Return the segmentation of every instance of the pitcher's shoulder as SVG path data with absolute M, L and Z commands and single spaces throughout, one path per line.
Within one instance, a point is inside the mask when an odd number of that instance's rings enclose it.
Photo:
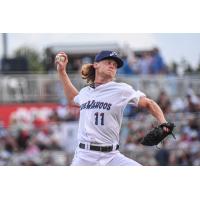
M 124 88 L 128 88 L 128 89 L 132 88 L 132 86 L 126 83 L 122 82 L 115 82 L 115 86 L 123 89 Z
M 90 86 L 86 86 L 82 88 L 81 88 L 79 92 L 79 93 L 83 93 L 87 92 L 92 88 Z

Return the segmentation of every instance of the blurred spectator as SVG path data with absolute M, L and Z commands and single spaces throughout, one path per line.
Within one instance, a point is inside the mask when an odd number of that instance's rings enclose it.
M 185 103 L 184 103 L 183 99 L 180 98 L 180 97 L 176 97 L 178 98 L 174 99 L 173 103 L 172 101 L 171 109 L 173 112 L 177 112 L 184 111 L 185 107 Z
M 132 105 L 133 104 L 129 104 L 125 107 L 124 112 L 125 113 L 123 113 L 125 117 L 131 118 L 135 116 L 137 113 L 136 114 L 137 108 Z
M 164 113 L 165 114 L 169 113 L 170 111 L 171 113 L 171 102 L 165 91 L 161 91 L 157 100 L 158 105 L 159 105 Z
M 150 67 L 152 63 L 153 59 L 150 53 L 151 52 L 144 52 L 138 62 L 138 68 L 139 74 L 145 75 L 150 74 L 150 69 L 151 71 Z
M 80 71 L 81 67 L 83 63 L 81 59 L 79 58 L 75 59 L 74 60 L 72 66 L 73 66 L 73 70 L 76 72 Z
M 40 152 L 40 150 L 37 144 L 36 138 L 34 137 L 32 137 L 29 141 L 28 139 L 26 150 L 25 148 L 25 152 L 28 156 L 32 157 L 39 154 Z
M 133 75 L 134 73 L 134 72 L 131 67 L 130 64 L 127 59 L 122 60 L 124 61 L 124 63 L 123 67 L 119 68 L 117 72 L 118 74 Z
M 161 56 L 158 48 L 154 48 L 152 52 L 152 58 L 151 69 L 151 73 L 154 74 L 162 74 L 167 72 L 165 64 L 163 60 L 162 56 Z
M 187 92 L 186 99 L 186 111 L 191 112 L 199 112 L 200 110 L 200 100 L 199 98 L 190 87 Z
M 16 139 L 19 150 L 19 151 L 23 151 L 27 148 L 27 144 L 30 137 L 30 132 L 26 130 L 20 130 L 17 138 Z
M 169 157 L 170 155 L 169 150 L 166 149 L 165 144 L 166 143 L 163 143 L 161 148 L 156 152 L 155 156 L 156 160 L 158 163 L 158 165 L 162 166 L 166 166 L 169 165 Z
M 191 154 L 189 152 L 181 151 L 180 152 L 180 153 L 177 158 L 177 164 L 181 166 L 188 166 L 192 165 Z

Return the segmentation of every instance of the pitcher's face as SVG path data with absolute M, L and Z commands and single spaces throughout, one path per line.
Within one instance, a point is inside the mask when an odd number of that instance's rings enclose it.
M 99 62 L 96 62 L 94 65 L 95 70 L 96 68 L 96 75 L 104 77 L 106 77 L 114 79 L 116 75 L 117 71 L 117 62 L 115 60 L 111 59 L 106 59 Z

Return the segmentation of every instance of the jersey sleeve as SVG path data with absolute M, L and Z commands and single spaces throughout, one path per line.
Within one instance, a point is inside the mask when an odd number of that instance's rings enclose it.
M 76 105 L 80 105 L 80 94 L 79 94 L 75 96 L 73 100 Z
M 130 85 L 126 85 L 126 88 L 125 86 L 123 93 L 123 97 L 126 99 L 127 105 L 128 103 L 133 105 L 137 107 L 138 105 L 138 104 L 140 97 L 145 97 L 146 95 L 142 92 L 138 90 L 134 90 Z
M 83 100 L 86 95 L 86 93 L 88 89 L 88 87 L 83 87 L 85 88 L 82 88 L 79 92 L 74 98 L 73 100 L 76 105 L 80 106 Z

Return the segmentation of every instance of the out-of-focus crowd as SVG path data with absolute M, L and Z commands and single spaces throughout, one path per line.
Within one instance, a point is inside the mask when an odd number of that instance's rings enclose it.
M 30 110 L 20 109 L 11 115 L 9 127 L 4 127 L 3 123 L 0 124 L 0 165 L 70 165 L 76 145 L 78 122 L 78 114 L 76 109 L 72 110 L 65 106 L 60 106 L 53 110 L 48 108 L 38 110 L 34 109 Z M 144 165 L 200 165 L 200 98 L 194 93 L 192 89 L 189 89 L 184 99 L 179 98 L 175 99 L 170 98 L 165 91 L 161 91 L 160 94 L 156 100 L 164 112 L 168 120 L 174 122 L 176 126 L 175 132 L 176 140 L 169 136 L 159 147 L 145 147 L 139 143 L 140 139 L 156 124 L 154 118 L 143 110 L 139 110 L 129 105 L 125 109 L 123 122 L 120 135 L 120 151 L 129 157 L 134 159 Z
M 4 127 L 2 123 L 0 125 L 0 165 L 68 165 L 71 161 L 72 154 L 74 153 L 76 134 L 73 130 L 77 130 L 77 123 L 78 117 L 77 112 L 77 108 L 72 109 L 68 107 L 60 105 L 55 109 L 46 108 L 40 109 L 32 109 L 30 110 L 21 108 L 19 109 L 11 115 L 9 127 Z
M 137 53 L 135 52 L 131 54 L 129 53 L 127 57 L 124 60 L 124 66 L 120 69 L 119 69 L 118 73 L 121 74 L 135 75 L 136 74 L 146 75 L 151 74 L 167 74 L 169 69 L 164 60 L 158 48 L 155 48 L 150 51 L 145 51 L 137 55 Z

